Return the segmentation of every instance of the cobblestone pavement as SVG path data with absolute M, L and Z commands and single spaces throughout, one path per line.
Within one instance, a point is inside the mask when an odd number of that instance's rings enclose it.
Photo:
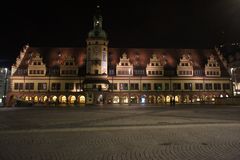
M 79 108 L 10 108 L 0 108 L 0 160 L 162 160 L 240 160 L 240 107 L 236 106 L 216 106 L 206 105 L 202 106 L 190 105 L 180 105 L 173 108 L 166 106 L 157 107 L 153 106 L 90 106 Z

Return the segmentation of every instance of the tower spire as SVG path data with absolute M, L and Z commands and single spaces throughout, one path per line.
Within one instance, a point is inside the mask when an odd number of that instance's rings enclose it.
M 98 29 L 97 28 L 101 29 L 102 27 L 102 23 L 103 19 L 101 15 L 101 10 L 100 3 L 98 0 L 96 8 L 96 12 L 94 16 L 94 29 Z

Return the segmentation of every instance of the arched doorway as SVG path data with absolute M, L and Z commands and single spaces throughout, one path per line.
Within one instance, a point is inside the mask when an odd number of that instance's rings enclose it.
M 34 103 L 38 103 L 39 101 L 39 100 L 38 96 L 35 96 L 34 99 Z
M 177 95 L 174 97 L 175 103 L 179 103 L 181 98 L 180 99 L 180 95 Z
M 128 96 L 123 96 L 121 99 L 121 103 L 128 103 L 129 101 L 128 100 Z
M 62 95 L 59 97 L 59 102 L 62 103 L 67 103 L 67 99 L 66 96 Z
M 165 101 L 165 97 L 162 95 L 161 95 L 157 97 L 157 103 L 164 103 Z
M 30 96 L 25 96 L 24 100 L 29 102 L 32 101 L 32 97 Z
M 85 104 L 85 96 L 81 95 L 82 96 L 78 96 L 78 102 L 81 104 Z
M 68 100 L 70 104 L 74 104 L 76 100 L 76 97 L 74 95 L 70 95 L 68 98 Z
M 148 98 L 148 103 L 151 104 L 155 104 L 156 102 L 156 96 L 152 95 L 151 94 Z
M 41 96 L 39 99 L 39 101 L 43 103 L 47 102 L 48 98 L 47 96 Z
M 167 95 L 166 98 L 166 103 L 170 103 L 172 98 L 172 96 L 171 95 Z
M 131 96 L 130 99 L 130 103 L 138 103 L 138 97 L 136 96 Z
M 117 104 L 121 101 L 120 100 L 119 96 L 114 96 L 113 99 L 113 104 Z
M 186 103 L 191 103 L 191 99 L 189 95 L 185 95 L 183 99 L 183 102 Z
M 57 96 L 52 96 L 51 98 L 51 102 L 57 102 Z
M 147 100 L 146 101 L 147 96 L 146 95 L 142 95 L 140 99 L 140 103 L 145 104 Z

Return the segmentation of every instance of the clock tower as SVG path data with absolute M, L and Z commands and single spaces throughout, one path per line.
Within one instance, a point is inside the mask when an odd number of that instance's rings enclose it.
M 86 91 L 87 95 L 86 94 L 87 99 L 86 103 L 88 104 L 97 103 L 104 103 L 104 102 L 106 98 L 106 92 L 108 92 L 109 84 L 109 82 L 107 78 L 108 74 L 108 43 L 107 36 L 106 32 L 102 29 L 102 25 L 103 19 L 100 12 L 100 7 L 98 4 L 96 11 L 96 12 L 93 18 L 93 28 L 88 34 L 88 36 L 86 40 L 87 45 L 86 50 L 87 55 L 86 62 L 86 77 L 83 83 L 84 85 L 84 90 Z
M 93 30 L 92 30 L 88 33 L 88 37 L 86 41 L 87 43 L 87 55 L 86 70 L 86 74 L 89 75 L 100 76 L 109 74 L 108 73 L 108 68 L 107 70 L 108 62 L 108 43 L 107 36 L 106 32 L 102 29 L 102 25 L 103 19 L 100 12 L 100 7 L 98 4 L 96 12 L 93 18 Z

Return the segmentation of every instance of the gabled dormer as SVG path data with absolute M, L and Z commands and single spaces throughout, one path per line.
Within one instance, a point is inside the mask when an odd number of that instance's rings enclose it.
M 180 76 L 193 76 L 193 65 L 191 57 L 189 54 L 183 54 L 178 65 L 177 66 L 177 75 Z
M 46 74 L 46 66 L 43 62 L 43 59 L 41 58 L 39 53 L 35 53 L 37 54 L 32 53 L 32 56 L 29 61 L 28 68 L 28 76 L 45 76 Z
M 19 67 L 23 60 L 23 58 L 24 58 L 28 48 L 29 48 L 29 45 L 25 45 L 20 52 L 20 56 L 16 58 L 16 63 L 12 65 L 11 70 L 11 75 L 12 75 L 16 72 L 18 67 Z
M 206 76 L 215 77 L 220 77 L 221 75 L 221 71 L 220 66 L 217 61 L 213 55 L 210 55 L 209 59 L 208 57 L 208 62 L 205 66 L 205 74 Z
M 130 62 L 129 58 L 128 58 L 126 53 L 123 53 L 122 58 L 120 58 L 120 62 L 117 64 L 116 69 L 116 75 L 119 76 L 132 76 L 133 74 L 133 66 Z
M 147 64 L 146 70 L 147 76 L 163 76 L 164 74 L 164 67 L 163 69 L 164 65 L 163 67 L 164 64 L 160 62 L 159 58 L 155 55 L 157 54 L 153 54 L 152 57 L 151 59 L 150 57 L 150 61 L 149 64 Z
M 74 57 L 70 56 L 69 56 L 65 57 L 65 58 L 60 66 L 60 76 L 77 76 L 78 74 L 78 67 L 75 63 L 75 61 Z

